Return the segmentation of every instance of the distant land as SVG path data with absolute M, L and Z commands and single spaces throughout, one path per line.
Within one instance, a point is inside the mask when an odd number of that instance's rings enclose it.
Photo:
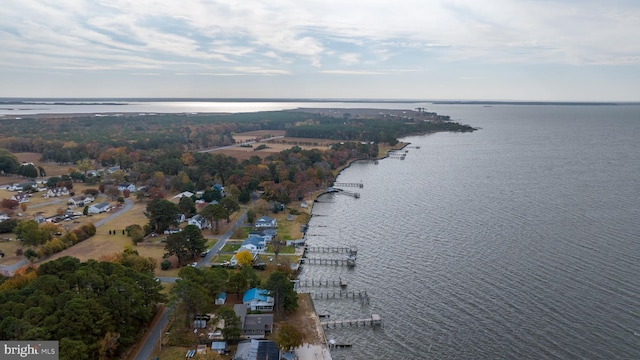
M 571 101 L 510 101 L 502 100 L 498 101 L 494 100 L 436 100 L 414 99 L 342 99 L 324 98 L 320 99 L 316 98 L 35 98 L 17 97 L 15 98 L 0 98 L 0 105 L 120 105 L 126 105 L 130 102 L 289 102 L 324 103 L 329 102 L 352 103 L 423 103 L 461 105 L 593 105 L 597 106 L 628 105 L 635 105 L 640 104 L 640 102 L 595 102 L 591 101 L 587 102 Z

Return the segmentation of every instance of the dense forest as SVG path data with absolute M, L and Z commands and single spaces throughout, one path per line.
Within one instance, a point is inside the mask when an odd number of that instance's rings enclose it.
M 162 286 L 154 280 L 152 272 L 155 262 L 130 253 L 121 254 L 111 262 L 88 261 L 82 264 L 78 259 L 66 257 L 44 263 L 36 269 L 29 269 L 24 273 L 0 279 L 0 338 L 16 340 L 60 340 L 60 359 L 99 359 L 117 358 L 121 352 L 136 343 L 155 313 L 157 304 L 166 300 L 160 292 Z
M 227 114 L 163 114 L 142 116 L 131 114 L 107 116 L 84 116 L 6 119 L 0 122 L 0 131 L 3 135 L 0 146 L 12 152 L 34 152 L 42 154 L 42 160 L 63 163 L 74 163 L 85 158 L 102 161 L 104 165 L 108 165 L 108 161 L 100 156 L 110 149 L 124 148 L 128 152 L 155 150 L 193 151 L 234 144 L 233 133 L 261 130 L 285 130 L 287 136 L 295 137 L 394 143 L 398 137 L 412 134 L 439 131 L 473 131 L 471 127 L 447 121 L 442 121 L 442 117 L 436 117 L 430 121 L 407 118 L 380 118 L 372 117 L 343 119 L 321 114 L 296 111 L 274 111 L 266 112 Z

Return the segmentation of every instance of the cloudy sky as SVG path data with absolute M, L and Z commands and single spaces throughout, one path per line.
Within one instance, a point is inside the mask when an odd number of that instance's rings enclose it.
M 640 101 L 640 0 L 273 0 L 9 0 L 0 7 L 0 97 L 233 97 L 461 99 L 589 101 Z

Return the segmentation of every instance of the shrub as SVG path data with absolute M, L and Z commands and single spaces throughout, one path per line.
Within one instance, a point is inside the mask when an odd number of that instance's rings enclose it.
M 172 264 L 169 260 L 166 259 L 161 262 L 161 269 L 165 271 L 170 269 Z

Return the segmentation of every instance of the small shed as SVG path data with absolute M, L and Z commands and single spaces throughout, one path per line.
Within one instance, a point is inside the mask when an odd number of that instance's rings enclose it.
M 219 354 L 223 354 L 226 352 L 227 348 L 227 343 L 224 341 L 213 341 L 211 345 L 211 350 L 216 352 Z
M 216 298 L 215 301 L 215 305 L 224 305 L 226 301 L 226 294 L 225 292 L 221 292 Z

